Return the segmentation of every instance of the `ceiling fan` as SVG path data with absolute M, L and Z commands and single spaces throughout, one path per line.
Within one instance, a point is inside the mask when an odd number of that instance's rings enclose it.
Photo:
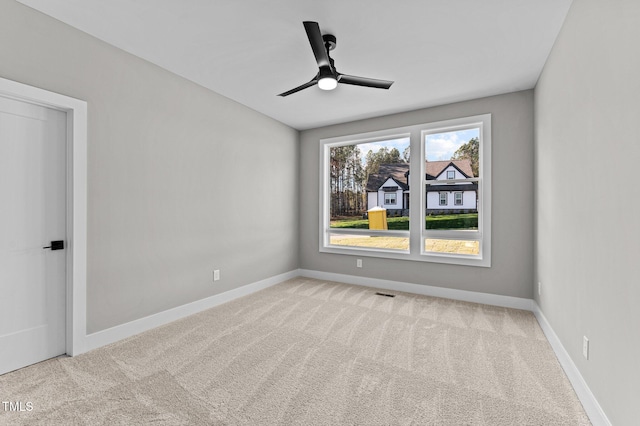
M 333 50 L 336 45 L 336 37 L 330 34 L 321 35 L 319 23 L 310 21 L 304 21 L 303 23 L 320 71 L 311 81 L 278 95 L 284 97 L 292 94 L 317 84 L 320 89 L 325 90 L 332 90 L 336 88 L 338 83 L 377 88 L 384 89 L 388 89 L 393 83 L 393 81 L 382 80 L 348 75 L 339 73 L 335 68 L 334 61 L 329 55 L 329 51 Z

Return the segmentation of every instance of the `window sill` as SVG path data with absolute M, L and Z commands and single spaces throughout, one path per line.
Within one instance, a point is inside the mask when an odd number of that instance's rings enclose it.
M 464 266 L 485 267 L 491 267 L 490 259 L 483 258 L 479 256 L 471 255 L 442 254 L 434 253 L 427 253 L 413 254 L 408 251 L 402 250 L 391 250 L 368 248 L 345 247 L 345 246 L 330 245 L 328 246 L 321 246 L 318 250 L 322 253 L 336 254 L 354 256 L 381 258 L 387 259 L 434 263 Z

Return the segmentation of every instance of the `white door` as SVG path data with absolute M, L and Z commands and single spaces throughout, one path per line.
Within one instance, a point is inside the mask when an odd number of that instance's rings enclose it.
M 24 102 L 0 97 L 0 375 L 8 372 L 65 353 L 66 242 L 66 113 Z M 58 240 L 64 240 L 64 249 L 54 250 L 43 248 Z

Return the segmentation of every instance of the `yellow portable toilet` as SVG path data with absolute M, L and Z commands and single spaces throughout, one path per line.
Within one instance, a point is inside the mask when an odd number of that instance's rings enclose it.
M 374 230 L 386 230 L 388 229 L 386 209 L 381 207 L 374 207 L 368 211 L 369 229 Z

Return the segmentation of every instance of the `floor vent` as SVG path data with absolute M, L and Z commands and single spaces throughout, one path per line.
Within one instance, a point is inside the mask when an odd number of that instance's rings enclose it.
M 381 296 L 390 297 L 392 298 L 396 296 L 392 294 L 390 294 L 378 292 L 375 293 L 375 294 Z

